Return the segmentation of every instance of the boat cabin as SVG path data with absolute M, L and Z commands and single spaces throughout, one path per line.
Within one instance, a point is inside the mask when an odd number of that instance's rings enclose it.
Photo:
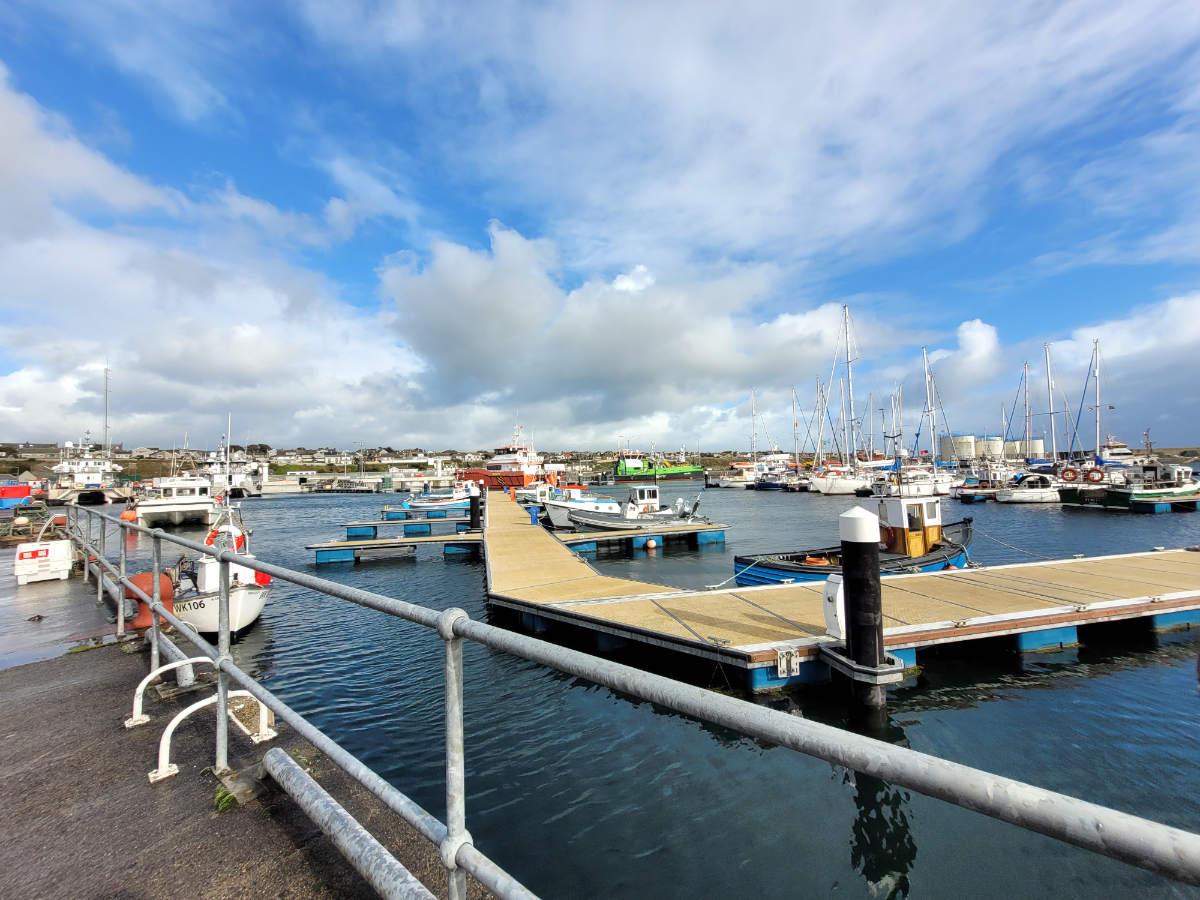
M 921 556 L 931 551 L 942 539 L 942 521 L 940 500 L 928 498 L 889 497 L 880 500 L 878 510 L 881 539 L 885 552 L 913 557 Z
M 210 484 L 207 479 L 187 477 L 164 477 L 152 479 L 152 494 L 158 498 L 193 497 L 207 497 L 210 492 Z
M 659 488 L 655 486 L 645 485 L 641 485 L 630 488 L 627 505 L 634 507 L 639 513 L 650 512 L 657 512 L 660 508 Z
M 1189 484 L 1192 477 L 1192 469 L 1187 466 L 1171 464 L 1160 464 L 1150 463 L 1132 468 L 1126 477 L 1129 484 L 1134 486 L 1153 487 L 1176 487 Z

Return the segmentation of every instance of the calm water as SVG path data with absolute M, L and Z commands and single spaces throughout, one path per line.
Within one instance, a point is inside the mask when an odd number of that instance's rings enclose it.
M 672 713 L 529 663 L 467 644 L 468 825 L 478 846 L 537 892 L 547 897 L 764 895 L 927 896 L 1196 895 L 1196 891 L 1002 823 Z M 885 740 L 1189 829 L 1200 830 L 1200 696 L 1197 691 L 1197 631 L 1134 640 L 1120 646 L 1045 654 L 923 660 L 922 674 L 891 691 Z M 238 659 L 291 704 L 429 810 L 443 816 L 441 641 L 416 626 L 278 582 L 261 622 L 234 648 Z M 243 506 L 258 556 L 431 607 L 462 606 L 475 618 L 486 618 L 483 564 L 420 548 L 417 558 L 315 567 L 303 544 L 344 536 L 339 523 L 377 518 L 385 495 L 254 499 Z M 856 501 L 801 494 L 710 489 L 701 505 L 712 519 L 732 524 L 726 544 L 701 551 L 671 550 L 597 559 L 600 571 L 692 589 L 728 580 L 734 554 L 836 543 L 836 516 Z M 1053 557 L 1200 544 L 1200 514 L 1141 516 L 945 501 L 946 519 L 973 514 L 978 529 L 972 556 L 981 563 L 1022 562 L 1035 558 L 990 539 Z M 818 690 L 771 698 L 771 706 L 842 725 L 840 703 Z M 698 490 L 689 485 L 665 487 L 669 499 Z

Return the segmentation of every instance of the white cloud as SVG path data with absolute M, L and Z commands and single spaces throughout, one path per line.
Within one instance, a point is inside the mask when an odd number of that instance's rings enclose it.
M 1030 178 L 1028 149 L 1051 136 L 1075 137 L 1072 130 L 1123 102 L 1140 78 L 1151 76 L 1166 96 L 1193 92 L 1188 66 L 1159 67 L 1159 62 L 1187 55 L 1200 28 L 1200 7 L 1163 0 L 1134 7 L 1079 0 L 1048 9 L 1041 3 L 900 5 L 846 3 L 815 8 L 781 4 L 745 9 L 711 5 L 679 10 L 640 3 L 491 6 L 458 13 L 453 6 L 405 1 L 306 6 L 312 35 L 362 67 L 364 80 L 394 76 L 447 164 L 481 174 L 506 200 L 547 210 L 552 234 L 573 263 L 622 266 L 639 257 L 655 265 L 722 254 L 793 260 L 856 253 L 894 255 L 910 245 L 950 243 L 981 220 L 990 178 L 1003 182 L 1006 164 Z
M 654 284 L 656 279 L 646 266 L 639 264 L 628 273 L 622 274 L 614 279 L 613 286 L 616 290 L 633 293 L 642 291 Z

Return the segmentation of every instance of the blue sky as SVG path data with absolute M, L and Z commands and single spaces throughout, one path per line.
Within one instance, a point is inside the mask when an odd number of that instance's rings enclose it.
M 444 4 L 409 2 L 206 4 L 0 1 L 0 271 L 0 429 L 8 439 L 63 440 L 101 426 L 103 362 L 112 365 L 113 435 L 128 444 L 215 443 L 232 409 L 235 438 L 285 445 L 493 446 L 520 421 L 541 447 L 614 446 L 618 434 L 640 446 L 723 448 L 748 444 L 751 387 L 774 437 L 788 444 L 792 385 L 809 408 L 816 375 L 829 375 L 843 302 L 851 306 L 860 358 L 854 375 L 859 412 L 904 384 L 909 432 L 921 406 L 920 348 L 928 345 L 951 428 L 992 432 L 1030 359 L 1037 411 L 1045 408 L 1041 345 L 1050 342 L 1061 388 L 1077 408 L 1093 337 L 1102 339 L 1108 431 L 1135 443 L 1147 426 L 1162 445 L 1200 443 L 1195 357 L 1200 346 L 1200 16 L 1196 3 L 1041 2 L 711 6 L 627 3 Z

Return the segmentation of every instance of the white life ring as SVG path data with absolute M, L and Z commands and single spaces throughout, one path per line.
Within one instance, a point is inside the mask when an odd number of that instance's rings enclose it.
M 231 547 L 235 552 L 241 552 L 245 546 L 245 536 L 241 530 L 232 525 L 226 524 L 213 529 L 207 536 L 204 543 L 209 546 L 215 546 L 218 536 L 223 533 L 230 535 Z

